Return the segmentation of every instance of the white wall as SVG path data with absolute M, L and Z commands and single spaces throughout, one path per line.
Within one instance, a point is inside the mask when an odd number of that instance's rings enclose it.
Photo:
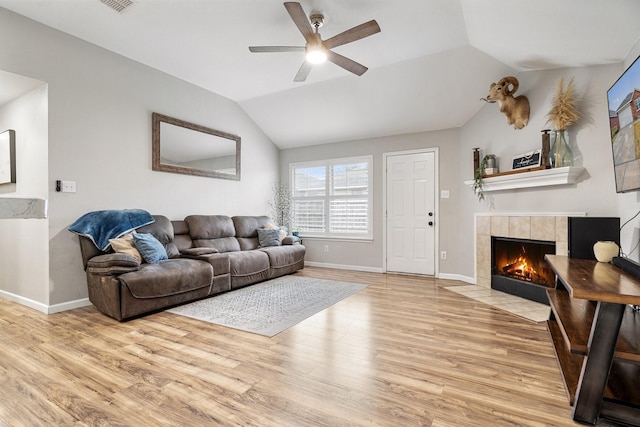
M 449 237 L 457 235 L 459 190 L 458 179 L 460 174 L 458 166 L 459 153 L 458 149 L 459 129 L 419 133 L 312 146 L 282 150 L 280 157 L 282 182 L 288 182 L 289 163 L 365 155 L 373 155 L 373 240 L 369 242 L 354 242 L 326 239 L 304 239 L 304 244 L 307 249 L 306 260 L 324 265 L 373 271 L 381 271 L 383 264 L 383 161 L 383 153 L 432 148 L 438 148 L 439 162 L 439 179 L 440 189 L 450 189 L 450 198 L 440 200 L 440 215 L 436 220 L 439 224 L 440 248 L 452 254 L 444 261 L 440 261 L 440 273 L 456 273 L 459 260 L 456 258 L 458 241 Z M 329 252 L 325 253 L 323 249 L 324 245 L 329 245 Z
M 44 306 L 48 304 L 49 296 L 47 287 L 49 258 L 48 243 L 48 219 L 0 219 L 0 272 L 0 295 L 33 306 Z M 12 187 L 6 196 L 37 197 L 48 198 L 47 183 L 47 137 L 47 85 L 43 84 L 35 89 L 0 107 L 0 132 L 10 129 L 16 130 L 16 184 L 2 185 Z
M 0 39 L 4 41 L 0 54 L 0 69 L 45 81 L 49 88 L 49 150 L 48 175 L 49 219 L 48 242 L 50 259 L 49 282 L 32 285 L 49 292 L 49 304 L 55 305 L 85 298 L 87 294 L 77 238 L 65 229 L 77 218 L 88 211 L 103 209 L 141 208 L 177 220 L 189 214 L 266 214 L 273 184 L 278 178 L 278 149 L 248 117 L 235 102 L 0 8 Z M 242 180 L 238 182 L 151 171 L 151 115 L 153 111 L 238 135 L 242 138 Z M 54 188 L 57 179 L 77 181 L 77 193 L 55 193 Z

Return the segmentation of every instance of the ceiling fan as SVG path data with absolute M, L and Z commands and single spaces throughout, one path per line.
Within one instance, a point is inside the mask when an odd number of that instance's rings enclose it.
M 381 31 L 376 21 L 372 20 L 345 31 L 326 40 L 322 40 L 318 30 L 324 24 L 324 16 L 319 13 L 312 13 L 309 20 L 299 2 L 285 2 L 284 6 L 294 22 L 306 40 L 306 46 L 252 46 L 248 48 L 252 52 L 306 52 L 306 59 L 298 71 L 294 79 L 295 82 L 302 82 L 306 80 L 314 64 L 318 64 L 328 60 L 341 67 L 359 76 L 365 73 L 368 68 L 346 57 L 333 52 L 332 48 L 362 39 Z

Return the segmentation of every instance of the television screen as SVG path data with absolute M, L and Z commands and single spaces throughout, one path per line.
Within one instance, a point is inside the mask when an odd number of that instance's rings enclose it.
M 613 159 L 616 185 L 616 189 L 618 193 L 640 189 L 640 56 L 632 64 L 620 77 L 607 92 Z

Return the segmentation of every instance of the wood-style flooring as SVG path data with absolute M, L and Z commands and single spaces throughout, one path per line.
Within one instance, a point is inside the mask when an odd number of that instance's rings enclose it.
M 49 316 L 5 300 L 0 300 L 0 426 L 415 426 L 449 427 L 480 426 L 575 426 L 545 324 L 536 324 L 450 291 L 443 287 L 465 283 L 420 277 L 356 272 L 306 267 L 299 275 L 370 284 L 367 288 L 270 339 L 164 312 L 121 323 L 101 314 L 91 306 Z

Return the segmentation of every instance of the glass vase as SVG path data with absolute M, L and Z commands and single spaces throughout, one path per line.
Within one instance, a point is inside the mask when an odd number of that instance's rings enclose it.
M 555 138 L 551 152 L 552 152 L 552 167 L 558 168 L 562 167 L 573 166 L 573 154 L 569 145 L 566 139 L 566 130 L 556 130 L 555 133 Z

